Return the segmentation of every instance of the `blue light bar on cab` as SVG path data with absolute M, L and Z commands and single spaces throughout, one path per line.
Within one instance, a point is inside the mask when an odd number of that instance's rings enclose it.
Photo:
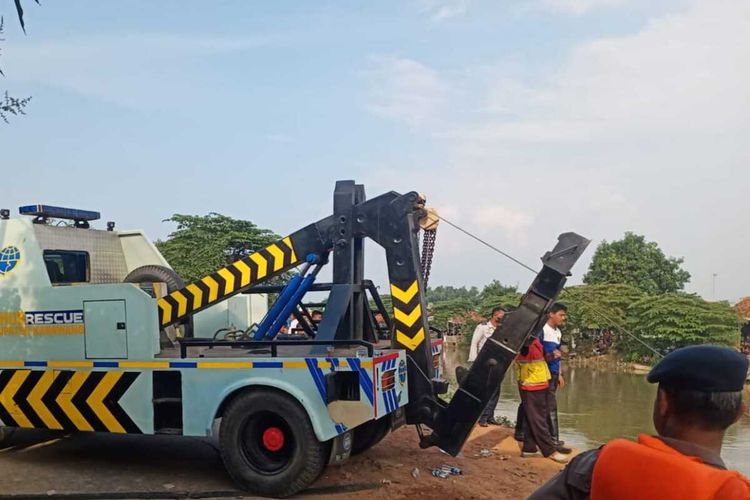
M 91 221 L 100 219 L 100 212 L 43 205 L 28 205 L 19 208 L 19 214 L 24 215 L 58 219 L 64 219 L 78 221 Z

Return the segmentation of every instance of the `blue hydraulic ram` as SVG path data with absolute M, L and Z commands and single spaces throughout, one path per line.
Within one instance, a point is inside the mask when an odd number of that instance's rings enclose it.
M 272 327 L 278 318 L 287 318 L 281 314 L 288 303 L 290 303 L 293 296 L 302 283 L 305 275 L 313 263 L 317 261 L 317 256 L 310 254 L 307 258 L 304 266 L 300 273 L 292 278 L 282 290 L 274 304 L 260 323 L 254 335 L 254 340 L 261 340 L 272 332 Z M 281 324 L 272 335 L 274 336 Z
M 303 278 L 301 283 L 293 294 L 291 298 L 283 307 L 280 313 L 272 325 L 267 335 L 267 338 L 274 339 L 281 327 L 300 301 L 309 290 L 322 266 L 319 263 L 313 271 L 313 272 Z

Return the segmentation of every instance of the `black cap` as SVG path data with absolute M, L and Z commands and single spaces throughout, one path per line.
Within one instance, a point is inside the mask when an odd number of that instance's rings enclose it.
M 650 372 L 647 377 L 649 383 L 660 383 L 677 389 L 710 392 L 734 392 L 742 390 L 748 374 L 748 360 L 746 356 L 730 348 L 706 345 L 687 347 L 675 350 L 663 358 Z

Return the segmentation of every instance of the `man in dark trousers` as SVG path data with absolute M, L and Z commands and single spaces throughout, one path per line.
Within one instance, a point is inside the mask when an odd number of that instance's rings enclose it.
M 562 389 L 565 384 L 561 368 L 561 344 L 562 336 L 560 328 L 565 323 L 567 316 L 567 307 L 561 303 L 554 303 L 548 311 L 547 321 L 537 334 L 541 341 L 551 377 L 547 391 L 547 407 L 549 412 L 548 421 L 550 431 L 556 450 L 564 454 L 569 454 L 572 450 L 568 447 L 564 446 L 564 442 L 559 439 L 559 429 L 556 394 L 558 387 Z M 517 412 L 515 435 L 516 440 L 524 441 L 524 405 L 520 403 Z
M 560 330 L 567 318 L 567 307 L 561 303 L 555 303 L 550 308 L 546 324 L 542 327 L 541 339 L 551 376 L 548 392 L 548 403 L 550 432 L 558 452 L 569 453 L 573 450 L 563 445 L 559 438 L 559 429 L 556 394 L 558 388 L 563 389 L 565 384 L 561 368 L 561 346 L 562 334 Z
M 470 348 L 468 362 L 474 362 L 485 343 L 487 339 L 491 337 L 495 330 L 502 322 L 505 315 L 505 310 L 499 306 L 492 309 L 490 319 L 485 323 L 478 324 L 473 334 Z M 490 399 L 479 418 L 479 425 L 486 428 L 489 424 L 496 425 L 502 425 L 496 420 L 494 416 L 500 393 L 500 386 Z
M 527 458 L 541 455 L 559 463 L 567 463 L 569 458 L 558 452 L 549 431 L 547 399 L 547 391 L 550 380 L 550 373 L 545 359 L 542 345 L 539 337 L 534 336 L 529 345 L 522 348 L 515 360 L 517 369 L 519 389 L 524 407 L 524 438 L 521 456 Z
M 676 499 L 687 500 L 712 499 L 721 500 L 750 499 L 750 481 L 738 472 L 727 470 L 720 456 L 725 430 L 741 418 L 747 410 L 742 400 L 742 392 L 748 372 L 748 359 L 733 349 L 715 346 L 692 346 L 676 350 L 664 357 L 648 374 L 647 381 L 659 384 L 653 410 L 653 422 L 658 436 L 639 435 L 637 442 L 621 439 L 612 440 L 599 449 L 586 452 L 574 458 L 566 468 L 530 496 L 530 500 L 561 499 L 625 500 L 630 499 L 649 500 Z

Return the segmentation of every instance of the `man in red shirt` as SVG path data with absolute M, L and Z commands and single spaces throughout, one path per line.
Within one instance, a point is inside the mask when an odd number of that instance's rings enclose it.
M 527 458 L 541 455 L 560 463 L 567 463 L 569 458 L 555 450 L 556 446 L 550 432 L 548 421 L 549 410 L 548 412 L 547 392 L 551 377 L 541 340 L 535 335 L 530 344 L 521 350 L 515 361 L 517 367 L 519 388 L 524 408 L 524 439 L 522 451 L 522 457 Z

